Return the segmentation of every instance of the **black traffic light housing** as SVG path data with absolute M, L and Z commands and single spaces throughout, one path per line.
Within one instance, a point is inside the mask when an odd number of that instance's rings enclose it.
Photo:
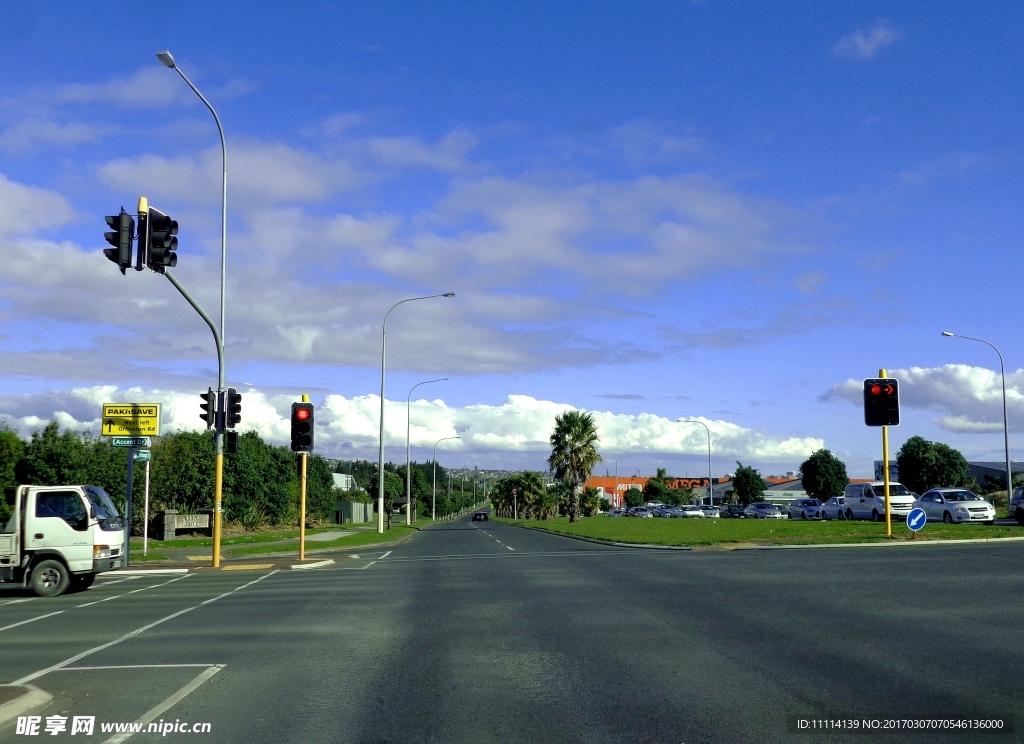
M 864 380 L 864 408 L 865 422 L 867 426 L 895 426 L 900 424 L 899 393 L 898 380 L 890 378 L 874 378 Z
M 217 394 L 209 387 L 207 393 L 199 395 L 203 401 L 200 406 L 202 410 L 201 419 L 205 422 L 208 429 L 212 427 L 216 421 L 216 406 Z
M 227 454 L 232 454 L 237 453 L 238 447 L 238 431 L 225 431 L 224 452 Z
M 314 447 L 314 407 L 312 403 L 294 402 L 291 408 L 291 449 L 296 452 L 311 452 Z
M 154 207 L 149 207 L 140 213 L 139 232 L 139 248 L 136 269 L 148 268 L 157 273 L 163 274 L 166 268 L 176 267 L 177 257 L 176 258 L 178 222 Z
M 112 231 L 103 233 L 106 241 L 115 247 L 103 250 L 104 255 L 113 262 L 117 263 L 122 274 L 131 266 L 135 223 L 133 219 L 122 207 L 119 215 L 106 216 L 105 221 Z
M 226 392 L 225 417 L 225 428 L 233 428 L 241 422 L 241 407 L 242 395 L 234 388 L 228 388 Z

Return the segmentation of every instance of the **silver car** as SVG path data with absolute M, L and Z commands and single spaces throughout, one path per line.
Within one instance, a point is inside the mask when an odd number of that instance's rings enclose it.
M 836 496 L 827 500 L 822 507 L 823 520 L 845 520 L 844 496 Z
M 677 508 L 676 511 L 677 516 L 685 518 L 704 518 L 705 514 L 700 507 L 691 505 L 685 505 Z
M 807 520 L 824 518 L 824 514 L 822 510 L 823 504 L 817 498 L 804 498 L 800 499 L 795 499 L 789 506 L 788 512 L 791 519 L 802 519 Z
M 744 511 L 745 518 L 762 519 L 783 519 L 784 517 L 781 511 L 776 505 L 763 502 L 751 503 Z
M 924 492 L 914 503 L 914 507 L 923 509 L 929 521 L 942 521 L 946 523 L 961 523 L 980 522 L 991 525 L 995 519 L 995 510 L 992 504 L 966 489 L 938 488 Z
M 710 518 L 719 518 L 721 515 L 721 511 L 719 507 L 706 505 L 700 505 L 699 507 L 704 514 L 705 517 Z

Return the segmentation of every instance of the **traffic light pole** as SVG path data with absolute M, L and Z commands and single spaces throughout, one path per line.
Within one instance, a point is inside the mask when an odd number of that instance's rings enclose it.
M 299 456 L 300 458 L 300 504 L 299 527 L 299 561 L 305 560 L 305 533 L 306 513 L 307 479 L 308 453 L 302 451 Z M 309 403 L 311 398 L 306 394 L 302 394 L 302 403 Z
M 883 472 L 886 527 L 886 537 L 891 538 L 892 534 L 891 523 L 890 494 L 889 444 L 888 437 L 888 426 L 882 426 Z M 879 369 L 879 378 L 888 378 L 886 369 Z
M 217 414 L 215 433 L 215 485 L 212 565 L 215 569 L 220 566 L 220 552 L 222 513 L 224 438 L 224 411 Z M 174 276 L 170 270 L 165 270 L 164 275 L 205 321 L 213 333 L 217 350 L 218 362 L 218 401 L 223 398 L 225 374 L 223 341 L 220 333 L 210 317 Z

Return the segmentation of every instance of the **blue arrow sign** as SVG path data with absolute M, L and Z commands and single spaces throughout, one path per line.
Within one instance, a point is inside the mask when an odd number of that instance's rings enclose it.
M 907 525 L 910 530 L 916 532 L 923 528 L 927 521 L 927 516 L 924 510 L 920 508 L 913 508 L 907 517 Z

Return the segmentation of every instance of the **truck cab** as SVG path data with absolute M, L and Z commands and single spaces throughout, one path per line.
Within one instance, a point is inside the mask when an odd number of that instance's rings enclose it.
M 69 590 L 78 591 L 88 588 L 97 574 L 123 566 L 125 530 L 124 522 L 107 493 L 98 486 L 37 486 L 25 485 L 17 488 L 13 514 L 0 533 L 0 583 L 12 583 L 31 587 L 38 596 L 57 596 Z

